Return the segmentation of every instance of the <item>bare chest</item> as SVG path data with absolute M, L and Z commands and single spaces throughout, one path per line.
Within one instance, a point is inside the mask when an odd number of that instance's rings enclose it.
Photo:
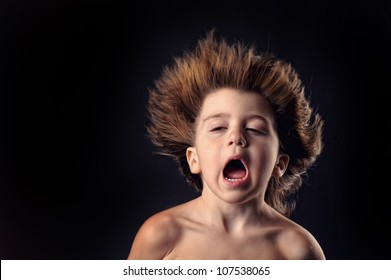
M 211 232 L 207 234 L 196 232 L 187 232 L 181 237 L 166 257 L 166 259 L 178 259 L 182 260 L 189 259 L 196 259 L 201 260 L 206 259 L 228 260 L 231 259 L 243 260 L 258 259 L 283 259 L 284 257 L 278 246 L 273 235 L 267 234 L 243 234 L 243 236 L 237 236 L 233 237 L 228 235 L 215 233 Z

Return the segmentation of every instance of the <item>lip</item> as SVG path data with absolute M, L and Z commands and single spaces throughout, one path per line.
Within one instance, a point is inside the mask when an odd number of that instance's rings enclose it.
M 247 164 L 246 161 L 242 155 L 232 155 L 234 156 L 230 156 L 226 161 L 224 165 L 224 168 L 226 167 L 228 163 L 232 160 L 240 160 L 244 167 L 245 167 L 246 175 L 242 178 L 234 181 L 230 181 L 225 178 L 224 174 L 224 170 L 221 173 L 222 178 L 225 184 L 226 185 L 231 188 L 238 188 L 243 186 L 247 184 L 249 180 L 249 169 Z

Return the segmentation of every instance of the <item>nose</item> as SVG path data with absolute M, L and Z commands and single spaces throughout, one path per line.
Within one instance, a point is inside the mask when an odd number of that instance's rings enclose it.
M 228 140 L 228 144 L 229 146 L 234 145 L 245 147 L 247 144 L 247 142 L 242 132 L 243 131 L 238 130 L 233 130 L 229 136 Z

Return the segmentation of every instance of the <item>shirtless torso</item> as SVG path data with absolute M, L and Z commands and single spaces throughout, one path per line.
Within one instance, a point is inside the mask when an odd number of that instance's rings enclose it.
M 230 221 L 230 217 L 211 218 L 216 216 L 209 213 L 203 205 L 202 197 L 189 202 L 158 213 L 147 220 L 140 229 L 133 243 L 128 259 L 177 259 L 181 260 L 190 259 L 275 259 L 324 259 L 325 257 L 319 244 L 309 232 L 297 224 L 281 215 L 264 203 L 258 217 L 252 216 L 234 223 Z

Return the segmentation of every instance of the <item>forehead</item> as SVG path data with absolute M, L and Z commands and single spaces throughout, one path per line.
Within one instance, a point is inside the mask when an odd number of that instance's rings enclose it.
M 274 113 L 271 105 L 266 98 L 259 93 L 252 91 L 245 91 L 228 88 L 222 88 L 209 93 L 205 98 L 201 108 L 200 117 L 202 119 L 211 115 L 223 113 L 228 115 L 237 114 L 244 115 L 258 114 L 272 121 L 274 120 Z

